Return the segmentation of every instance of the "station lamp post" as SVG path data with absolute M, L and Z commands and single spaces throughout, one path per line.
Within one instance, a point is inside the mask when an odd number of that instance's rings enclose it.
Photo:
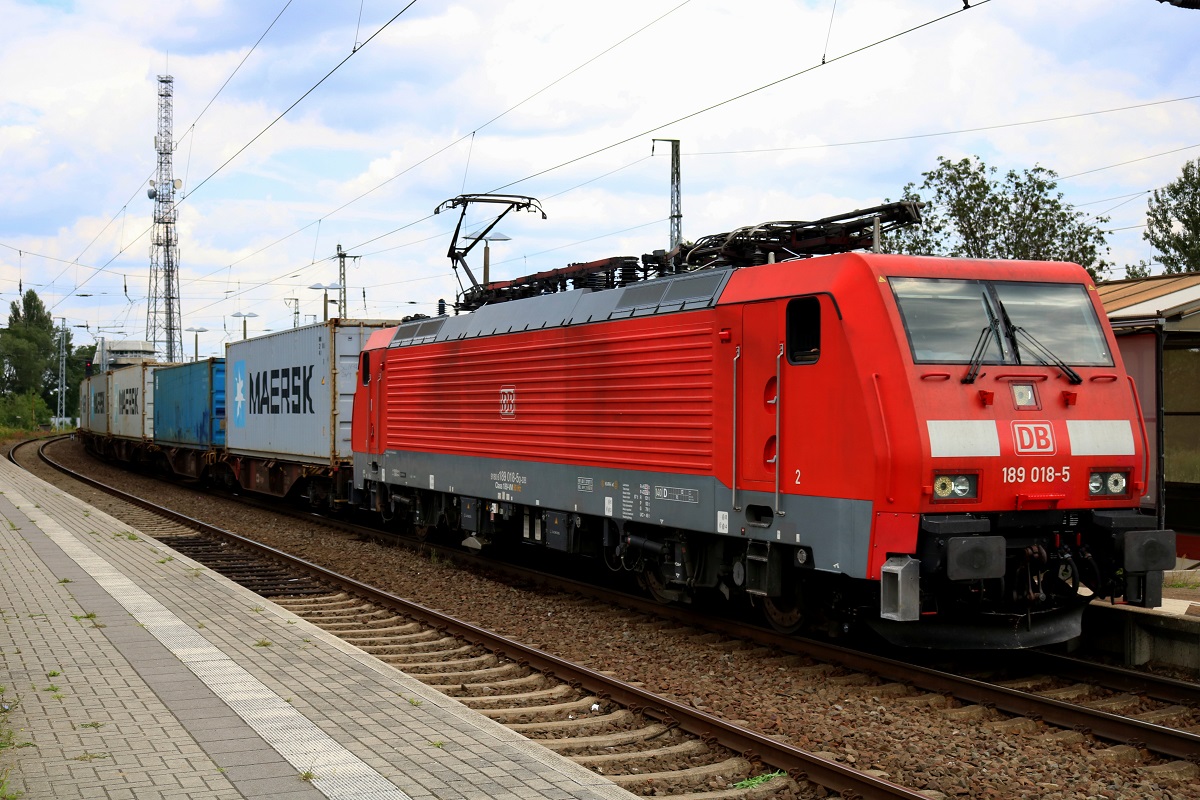
M 244 313 L 240 312 L 234 312 L 231 316 L 235 318 L 241 318 L 243 323 L 243 340 L 247 339 L 247 319 L 259 316 L 254 312 L 248 312 Z
M 208 328 L 200 327 L 198 328 L 190 327 L 185 330 L 194 333 L 194 362 L 198 361 L 198 334 L 201 332 L 207 332 Z
M 329 302 L 338 303 L 338 300 L 330 301 L 328 295 L 329 290 L 339 290 L 343 287 L 338 283 L 335 282 L 328 285 L 317 283 L 310 286 L 310 289 L 323 291 L 323 319 L 327 322 L 329 318 L 328 313 Z
M 494 241 L 499 242 L 512 241 L 510 237 L 498 231 L 491 231 L 488 235 L 484 236 L 473 235 L 468 238 L 484 241 L 483 258 L 482 284 L 487 285 L 490 281 L 490 242 Z

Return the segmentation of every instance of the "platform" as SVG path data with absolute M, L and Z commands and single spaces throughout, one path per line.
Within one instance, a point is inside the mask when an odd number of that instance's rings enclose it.
M 482 716 L 137 531 L 4 461 L 0 466 L 0 650 L 0 743 L 11 733 L 11 746 L 0 748 L 0 784 L 28 799 L 361 798 L 367 800 L 533 798 L 614 800 L 634 797 L 605 779 Z

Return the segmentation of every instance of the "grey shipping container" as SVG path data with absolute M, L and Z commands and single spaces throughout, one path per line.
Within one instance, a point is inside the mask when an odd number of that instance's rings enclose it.
M 221 358 L 210 358 L 202 361 L 158 368 L 154 374 L 154 431 L 156 443 L 160 445 L 204 449 L 223 446 L 225 441 L 225 360 Z
M 109 372 L 108 399 L 109 432 L 115 437 L 133 440 L 152 440 L 154 433 L 154 396 L 153 375 L 158 365 L 151 362 L 144 362 L 123 367 Z
M 85 378 L 80 387 L 81 430 L 98 435 L 107 435 L 109 431 L 108 398 L 109 372 L 102 372 Z
M 229 453 L 319 464 L 335 464 L 351 457 L 351 422 L 359 353 L 374 331 L 399 324 L 389 321 L 336 319 L 226 344 L 226 395 L 227 411 L 226 444 Z

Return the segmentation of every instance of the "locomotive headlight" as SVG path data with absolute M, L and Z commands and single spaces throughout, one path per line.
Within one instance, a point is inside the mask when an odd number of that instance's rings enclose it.
M 1092 496 L 1122 495 L 1126 494 L 1128 477 L 1126 473 L 1118 472 L 1095 472 L 1090 474 L 1088 488 Z
M 933 491 L 935 500 L 969 500 L 977 497 L 978 480 L 976 475 L 952 474 L 939 474 L 934 477 Z
M 1011 385 L 1015 405 L 1019 408 L 1025 408 L 1036 407 L 1038 404 L 1036 393 L 1033 384 L 1015 383 Z

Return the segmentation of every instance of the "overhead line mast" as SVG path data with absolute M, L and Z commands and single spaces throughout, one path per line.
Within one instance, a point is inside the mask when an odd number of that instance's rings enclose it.
M 158 132 L 154 139 L 157 158 L 157 173 L 147 193 L 155 203 L 147 309 L 146 340 L 154 346 L 157 358 L 169 362 L 182 361 L 183 356 L 178 265 L 178 235 L 175 225 L 177 218 L 174 193 L 181 188 L 181 182 L 173 178 L 172 158 L 174 149 L 172 100 L 173 94 L 173 76 L 159 76 Z

